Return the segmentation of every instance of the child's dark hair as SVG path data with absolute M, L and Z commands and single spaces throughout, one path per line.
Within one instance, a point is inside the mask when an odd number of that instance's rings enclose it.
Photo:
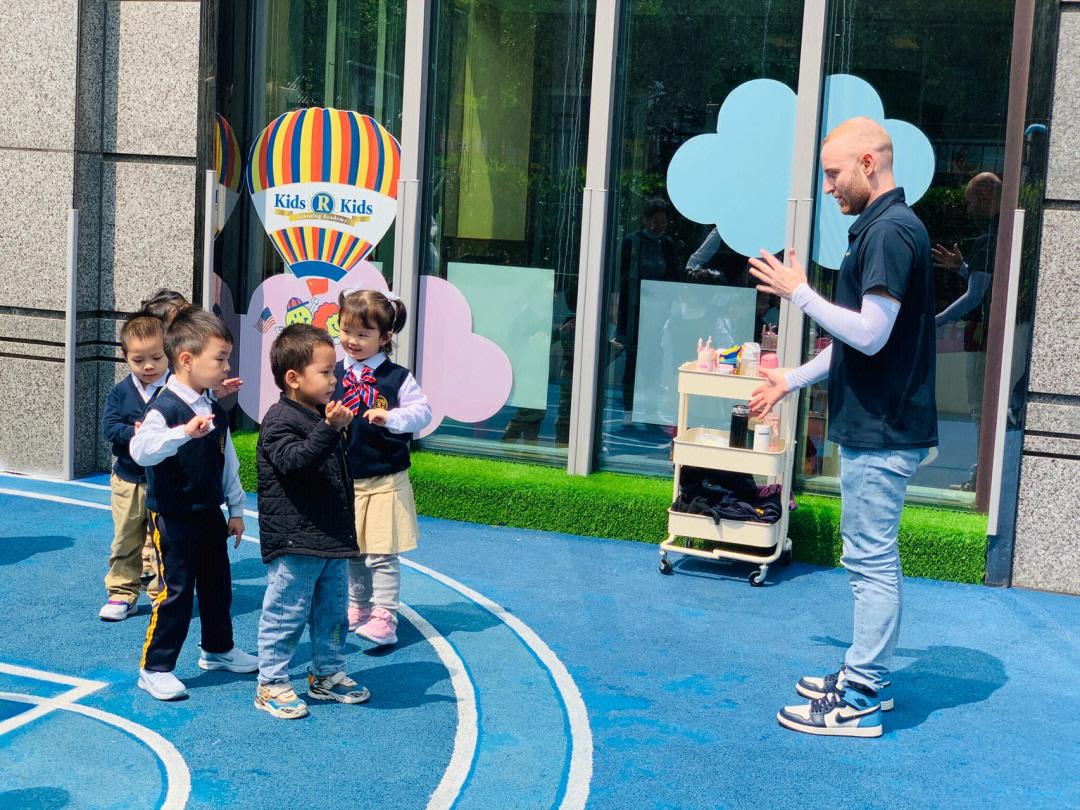
M 126 359 L 129 348 L 129 342 L 133 340 L 140 340 L 144 341 L 156 339 L 163 341 L 165 329 L 161 319 L 147 314 L 137 314 L 128 318 L 120 332 L 120 340 L 122 352 Z
M 195 355 L 201 354 L 206 348 L 212 338 L 217 337 L 231 345 L 234 341 L 231 331 L 220 318 L 198 307 L 190 306 L 177 314 L 165 333 L 164 349 L 171 366 L 176 369 L 179 355 L 184 352 L 190 352 Z
M 288 392 L 285 380 L 286 373 L 291 370 L 301 372 L 312 362 L 315 348 L 320 345 L 326 345 L 333 351 L 336 345 L 326 330 L 309 324 L 297 323 L 285 327 L 273 341 L 270 351 L 270 363 L 275 382 L 281 391 Z
M 140 303 L 140 314 L 150 315 L 159 319 L 168 327 L 179 312 L 183 311 L 193 306 L 180 292 L 162 288 Z
M 396 297 L 391 297 L 379 291 L 373 290 L 361 290 L 339 294 L 339 325 L 344 326 L 377 329 L 381 335 L 397 334 L 404 328 L 406 321 L 406 310 L 402 301 Z

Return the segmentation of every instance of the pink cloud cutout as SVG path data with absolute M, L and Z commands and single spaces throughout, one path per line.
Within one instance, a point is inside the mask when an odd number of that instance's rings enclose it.
M 509 397 L 513 380 L 511 364 L 506 354 L 494 342 L 472 332 L 472 315 L 468 302 L 459 290 L 446 280 L 432 276 L 422 276 L 420 280 L 416 377 L 432 408 L 433 418 L 431 424 L 417 435 L 421 438 L 434 432 L 446 417 L 468 423 L 479 422 L 491 417 L 501 409 Z
M 336 338 L 337 301 L 340 292 L 358 286 L 385 292 L 389 289 L 384 278 L 373 264 L 363 261 L 338 281 L 313 277 L 299 278 L 290 273 L 282 273 L 269 277 L 255 290 L 245 314 L 241 316 L 238 333 L 240 377 L 245 381 L 238 394 L 240 406 L 249 417 L 259 423 L 271 405 L 278 400 L 280 392 L 274 381 L 269 362 L 270 347 L 277 334 L 289 323 L 296 321 L 311 322 L 324 327 Z M 337 350 L 338 359 L 344 359 L 345 355 L 338 343 Z M 269 318 L 263 319 L 264 310 L 269 310 Z

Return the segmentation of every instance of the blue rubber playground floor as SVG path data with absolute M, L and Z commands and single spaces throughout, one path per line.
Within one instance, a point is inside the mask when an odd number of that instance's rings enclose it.
M 771 570 L 767 588 L 749 588 L 745 566 L 677 562 L 674 577 L 659 576 L 653 546 L 422 519 L 422 543 L 403 569 L 403 610 L 397 647 L 384 652 L 356 639 L 348 641 L 347 670 L 374 694 L 367 706 L 313 705 L 309 719 L 282 722 L 254 709 L 254 678 L 197 669 L 199 623 L 196 617 L 176 671 L 191 697 L 163 705 L 136 688 L 137 664 L 150 610 L 144 598 L 139 615 L 116 625 L 97 620 L 112 524 L 106 477 L 68 484 L 0 475 L 0 808 L 431 808 L 695 808 L 1080 808 L 1080 598 L 908 579 L 903 631 L 893 673 L 897 708 L 884 718 L 885 735 L 878 739 L 826 739 L 795 734 L 776 725 L 777 708 L 797 700 L 793 687 L 799 676 L 835 670 L 850 635 L 851 597 L 844 572 L 800 565 Z M 252 651 L 266 576 L 255 541 L 232 552 L 237 643 Z M 294 660 L 294 682 L 301 693 L 310 647 L 303 641 Z M 251 498 L 247 535 L 257 538 L 256 502 Z

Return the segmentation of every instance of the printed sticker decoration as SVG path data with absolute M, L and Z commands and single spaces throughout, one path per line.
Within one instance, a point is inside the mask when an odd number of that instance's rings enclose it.
M 247 188 L 266 232 L 293 274 L 299 277 L 323 277 L 337 282 L 370 254 L 395 219 L 397 188 L 400 169 L 400 146 L 394 137 L 373 118 L 355 112 L 324 108 L 305 108 L 281 115 L 262 131 L 251 147 L 245 176 Z
M 217 114 L 212 149 L 212 164 L 217 176 L 218 188 L 218 202 L 220 209 L 214 223 L 214 237 L 223 230 L 226 223 L 231 216 L 240 198 L 241 167 L 241 150 L 235 134 L 226 119 Z

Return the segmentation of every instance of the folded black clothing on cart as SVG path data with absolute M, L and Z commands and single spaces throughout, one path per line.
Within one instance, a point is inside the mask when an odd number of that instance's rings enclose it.
M 722 520 L 748 521 L 771 524 L 779 520 L 782 512 L 780 493 L 773 493 L 762 497 L 753 475 L 692 467 L 683 467 L 680 476 L 679 496 L 673 505 L 673 510 L 693 514 L 699 514 L 711 516 L 717 524 Z

